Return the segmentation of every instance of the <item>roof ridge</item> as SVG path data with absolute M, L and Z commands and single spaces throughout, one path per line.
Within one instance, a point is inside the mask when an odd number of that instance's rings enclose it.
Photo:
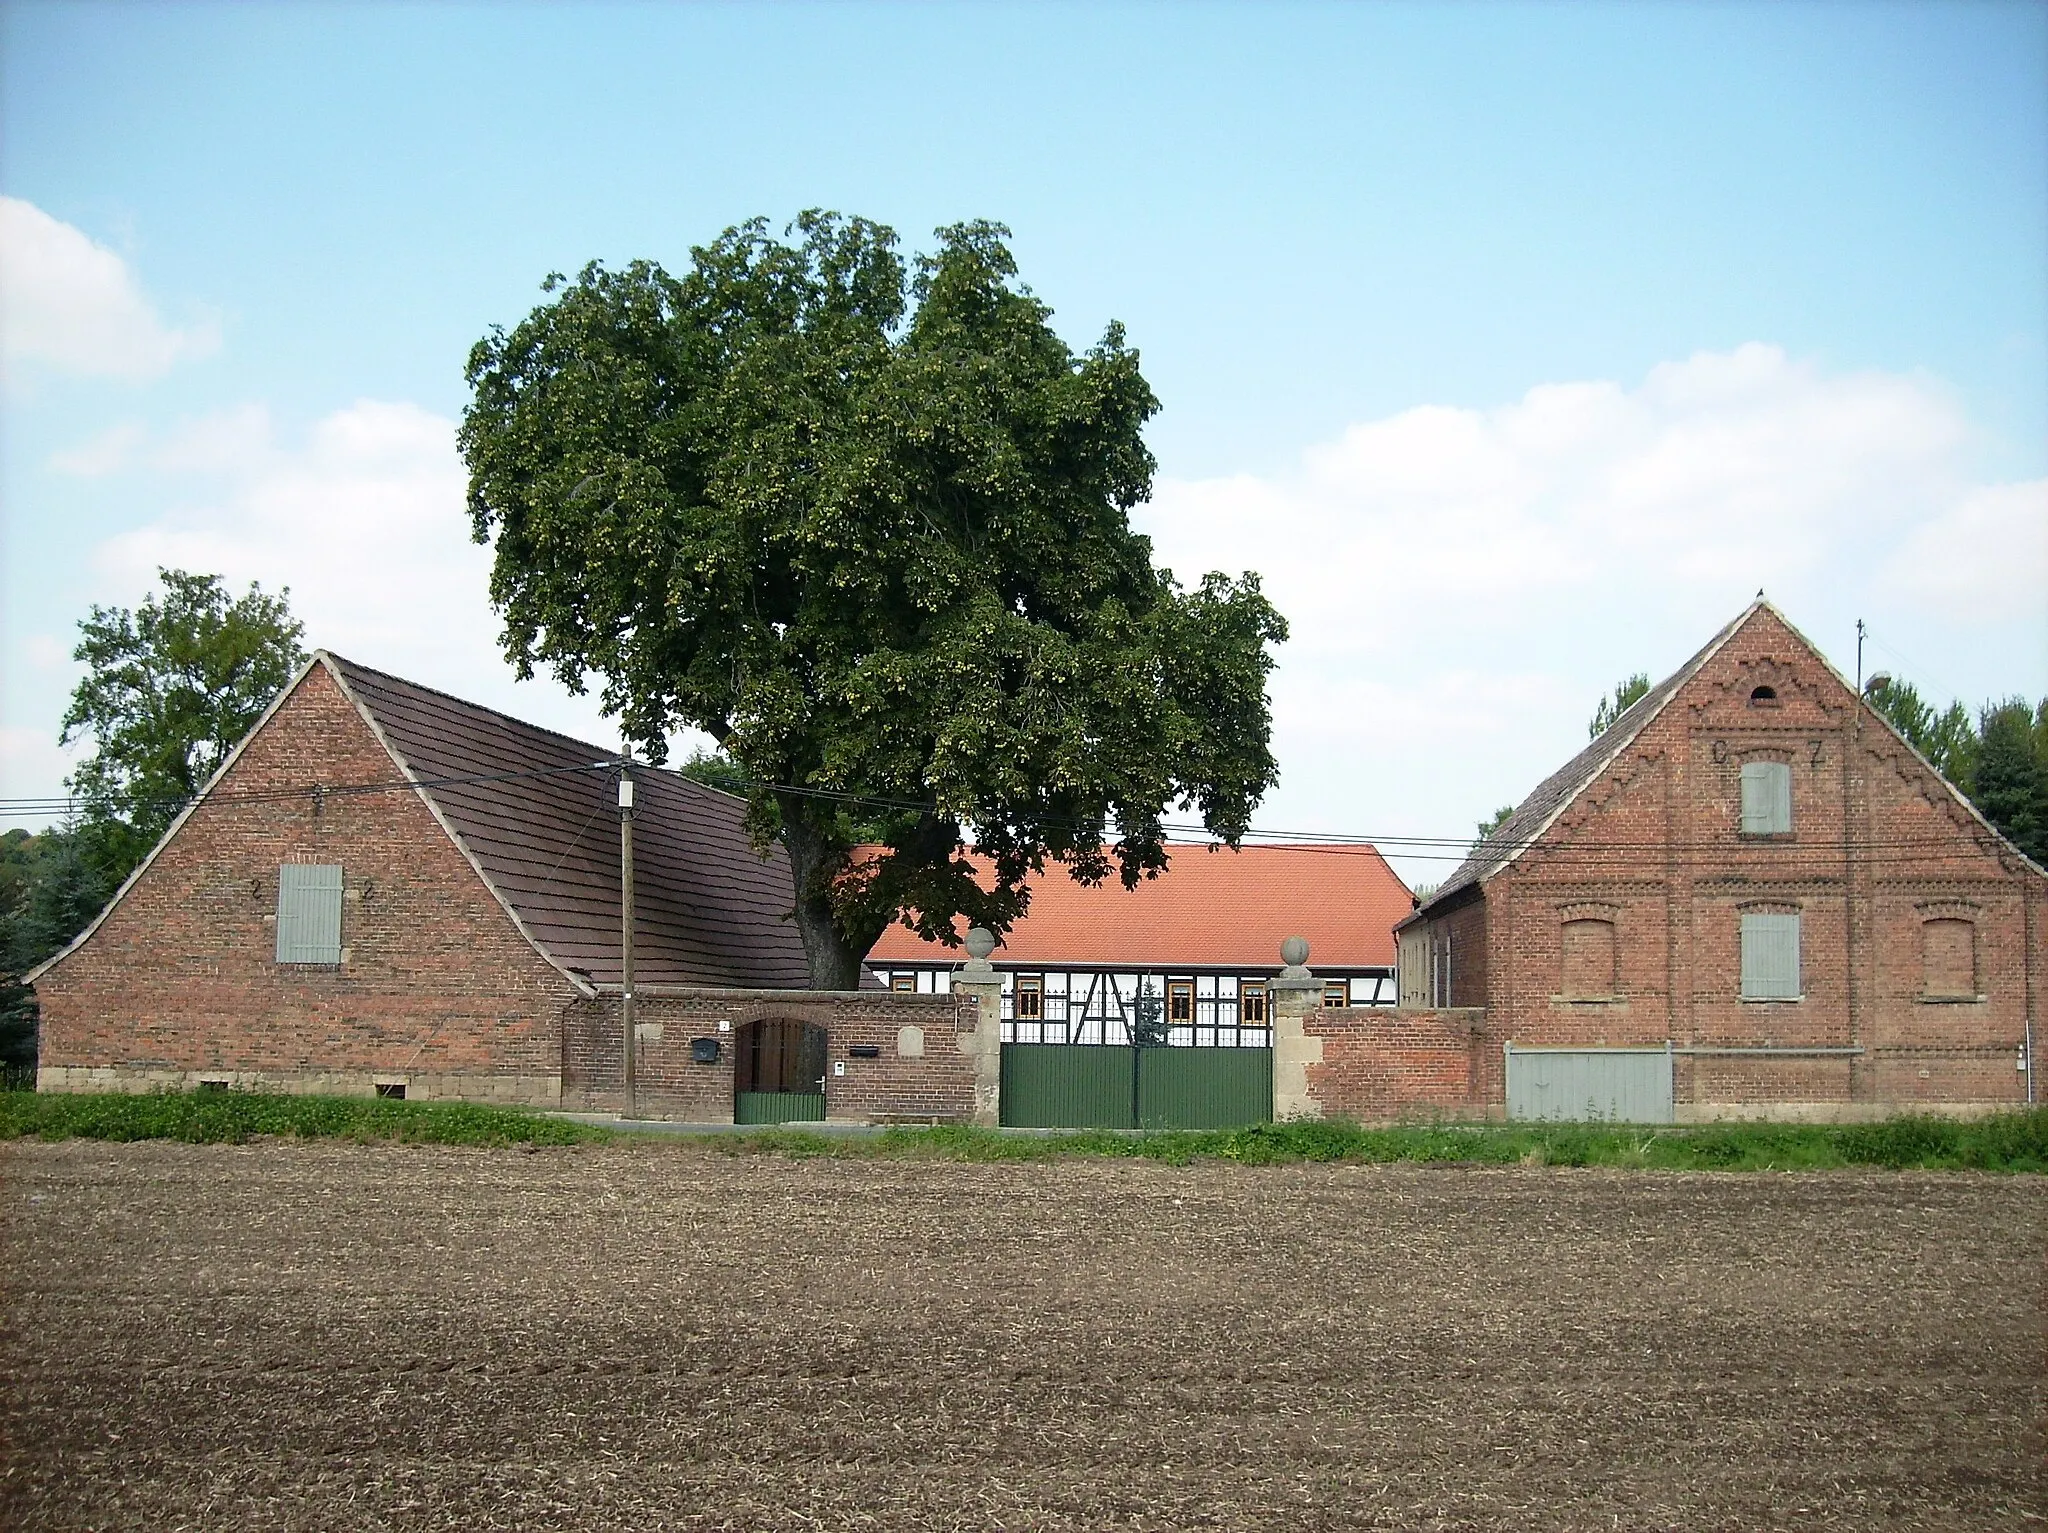
M 1688 681 L 1761 611 L 1783 620 L 1761 592 L 1693 655 L 1626 709 L 1608 727 L 1533 788 L 1494 832 L 1478 841 L 1450 876 L 1400 924 L 1405 926 L 1464 889 L 1483 884 L 1521 856 L 1662 712 Z M 1533 805 L 1532 824 L 1517 824 Z M 1811 649 L 1812 643 L 1794 629 L 1790 630 Z M 1553 787 L 1557 795 L 1539 805 Z
M 549 727 L 531 722 L 491 706 L 460 697 L 443 689 L 426 684 L 349 659 L 331 650 L 321 649 L 314 652 L 348 671 L 357 672 L 440 698 L 470 712 L 489 715 L 529 733 L 546 735 L 586 751 L 596 751 L 615 761 L 620 753 Z M 664 766 L 646 762 L 635 762 L 634 765 L 653 770 L 674 770 Z

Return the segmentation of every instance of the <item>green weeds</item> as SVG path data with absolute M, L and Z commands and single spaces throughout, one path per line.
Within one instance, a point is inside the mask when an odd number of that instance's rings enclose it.
M 1235 1130 L 1018 1134 L 963 1126 L 893 1127 L 873 1135 L 824 1134 L 786 1126 L 689 1142 L 726 1154 L 772 1154 L 792 1158 L 880 1158 L 996 1162 L 1040 1162 L 1079 1156 L 1148 1160 L 1181 1166 L 1200 1160 L 1259 1166 L 1310 1163 L 1603 1167 L 1651 1170 L 1800 1171 L 1850 1167 L 2048 1173 L 2048 1106 L 1972 1120 L 1909 1115 L 1861 1125 L 1726 1123 L 1684 1127 L 1607 1124 L 1431 1124 L 1372 1129 L 1341 1121 L 1264 1124 Z M 238 1143 L 262 1136 L 477 1145 L 570 1145 L 614 1138 L 606 1129 L 521 1110 L 470 1104 L 225 1092 L 84 1095 L 0 1091 L 0 1140 L 29 1137 Z
M 860 1158 L 926 1158 L 977 1162 L 1042 1161 L 1078 1156 L 1148 1159 L 1176 1165 L 1205 1160 L 1257 1165 L 1316 1163 L 1603 1167 L 1655 1170 L 1804 1171 L 1867 1165 L 1899 1169 L 1958 1169 L 2048 1173 L 2048 1107 L 1969 1121 L 1914 1116 L 1850 1125 L 1730 1123 L 1685 1127 L 1595 1124 L 1427 1125 L 1371 1129 L 1339 1121 L 1266 1124 L 1237 1130 L 1130 1132 L 1082 1131 L 1024 1136 L 962 1126 L 892 1128 L 874 1137 L 844 1137 L 783 1130 L 719 1140 L 721 1151 Z
M 500 1145 L 504 1144 L 565 1145 L 608 1139 L 606 1131 L 519 1110 L 463 1103 L 425 1103 L 391 1099 L 261 1094 L 236 1091 L 165 1092 L 146 1094 L 70 1094 L 0 1091 L 0 1140 L 34 1137 L 45 1139 L 90 1138 L 121 1141 L 167 1139 L 196 1143 L 240 1143 L 259 1136 L 444 1144 Z

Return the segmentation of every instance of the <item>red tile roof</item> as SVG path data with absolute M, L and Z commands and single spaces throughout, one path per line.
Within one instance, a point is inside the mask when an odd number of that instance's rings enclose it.
M 1033 883 L 1030 908 L 991 959 L 1000 964 L 1233 967 L 1254 971 L 1279 967 L 1279 943 L 1297 934 L 1310 941 L 1310 969 L 1384 968 L 1394 963 L 1393 925 L 1412 912 L 1412 894 L 1371 846 L 1257 845 L 1235 851 L 1195 844 L 1174 846 L 1168 871 L 1127 891 L 1114 877 L 1096 888 L 1079 884 L 1055 867 Z M 891 926 L 869 954 L 870 965 L 957 963 L 965 952 L 926 941 L 900 925 Z

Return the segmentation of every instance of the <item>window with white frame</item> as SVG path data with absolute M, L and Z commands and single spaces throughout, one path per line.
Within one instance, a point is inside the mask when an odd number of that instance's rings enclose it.
M 340 964 L 343 893 L 343 870 L 339 864 L 282 864 L 279 869 L 276 950 L 277 964 Z
M 1785 834 L 1792 830 L 1792 773 L 1789 763 L 1774 761 L 1749 761 L 1741 767 L 1741 832 L 1746 835 Z
M 1740 938 L 1740 995 L 1746 1001 L 1800 1000 L 1801 996 L 1800 916 L 1796 913 L 1774 912 L 1745 912 L 1741 915 Z
M 1043 1003 L 1044 989 L 1043 977 L 1038 975 L 1018 975 L 1014 983 L 1013 998 L 1013 1016 L 1015 1020 L 1036 1022 L 1043 1019 L 1044 1011 Z

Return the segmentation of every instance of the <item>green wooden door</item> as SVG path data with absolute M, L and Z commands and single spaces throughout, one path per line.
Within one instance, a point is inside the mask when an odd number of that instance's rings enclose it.
M 734 1124 L 770 1124 L 824 1120 L 826 1116 L 825 1082 L 828 1036 L 824 1029 L 795 1018 L 768 1018 L 745 1024 L 735 1036 Z
M 1251 1048 L 1137 1048 L 1116 1045 L 1004 1044 L 1001 1055 L 1001 1121 L 1004 1126 L 1059 1128 L 1226 1128 L 1271 1121 L 1271 1050 Z

